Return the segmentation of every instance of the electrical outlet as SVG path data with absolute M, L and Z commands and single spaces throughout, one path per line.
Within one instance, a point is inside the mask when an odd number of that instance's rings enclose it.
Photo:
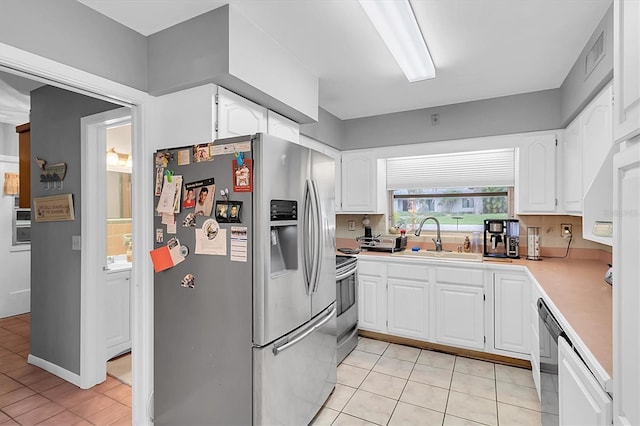
M 348 230 L 351 231 L 355 231 L 355 221 L 353 220 L 349 220 L 348 223 Z
M 563 223 L 562 225 L 561 223 L 561 235 L 563 238 L 567 238 L 572 237 L 572 224 Z

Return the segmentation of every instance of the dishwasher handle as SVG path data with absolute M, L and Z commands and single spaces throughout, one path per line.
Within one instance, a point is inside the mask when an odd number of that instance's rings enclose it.
M 537 301 L 538 315 L 540 320 L 544 325 L 549 332 L 553 340 L 557 342 L 558 338 L 561 336 L 566 339 L 570 346 L 574 346 L 570 340 L 542 298 L 539 298 Z

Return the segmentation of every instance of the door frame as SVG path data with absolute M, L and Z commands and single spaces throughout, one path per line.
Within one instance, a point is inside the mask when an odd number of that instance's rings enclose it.
M 82 214 L 81 233 L 81 291 L 80 336 L 81 345 L 80 360 L 80 387 L 86 389 L 106 380 L 106 310 L 104 305 L 106 281 L 106 246 L 107 242 L 106 185 L 106 132 L 108 128 L 131 123 L 131 108 L 123 107 L 81 118 L 81 210 Z
M 132 220 L 138 225 L 133 228 L 133 237 L 137 244 L 133 248 L 133 258 L 138 266 L 132 270 L 132 385 L 132 423 L 142 425 L 153 424 L 151 413 L 153 390 L 153 271 L 150 262 L 144 262 L 149 251 L 153 249 L 151 227 L 146 225 L 153 216 L 153 202 L 149 194 L 153 189 L 148 177 L 153 173 L 151 161 L 145 161 L 153 151 L 150 134 L 153 118 L 153 97 L 144 92 L 21 49 L 0 42 L 0 68 L 51 85 L 111 102 L 130 107 L 132 118 L 132 148 L 133 162 L 132 185 Z M 81 347 L 85 347 L 88 342 L 81 341 Z M 81 371 L 81 377 L 88 372 Z

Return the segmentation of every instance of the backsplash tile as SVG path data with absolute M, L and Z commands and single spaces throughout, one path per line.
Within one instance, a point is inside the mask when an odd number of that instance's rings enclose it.
M 578 216 L 554 215 L 527 215 L 517 217 L 520 221 L 520 253 L 526 255 L 527 233 L 527 227 L 540 227 L 540 247 L 551 249 L 566 249 L 569 240 L 562 237 L 560 231 L 562 223 L 570 223 L 572 227 L 572 234 L 571 249 L 585 249 L 600 250 L 611 254 L 611 247 L 584 239 L 582 235 L 582 218 Z M 364 235 L 364 227 L 362 223 L 365 214 L 337 214 L 336 219 L 336 239 L 353 241 L 353 247 L 356 247 L 355 238 Z M 454 233 L 442 232 L 442 240 L 445 248 L 454 250 L 463 243 L 465 236 L 472 237 L 471 233 Z M 381 234 L 385 235 L 389 234 L 388 227 L 385 221 L 385 214 L 369 214 L 373 235 Z M 434 236 L 434 232 L 424 231 L 420 238 L 408 233 L 408 246 L 416 245 L 431 248 L 432 244 L 431 240 Z M 348 231 L 348 224 L 351 220 L 355 221 L 355 231 Z

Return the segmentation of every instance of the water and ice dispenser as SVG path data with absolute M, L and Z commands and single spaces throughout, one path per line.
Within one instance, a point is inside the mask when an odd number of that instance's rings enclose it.
M 297 220 L 298 216 L 297 205 L 297 201 L 293 200 L 271 200 L 270 207 L 270 217 L 272 225 L 270 227 L 270 270 L 271 274 L 275 274 L 298 269 L 298 231 Z

